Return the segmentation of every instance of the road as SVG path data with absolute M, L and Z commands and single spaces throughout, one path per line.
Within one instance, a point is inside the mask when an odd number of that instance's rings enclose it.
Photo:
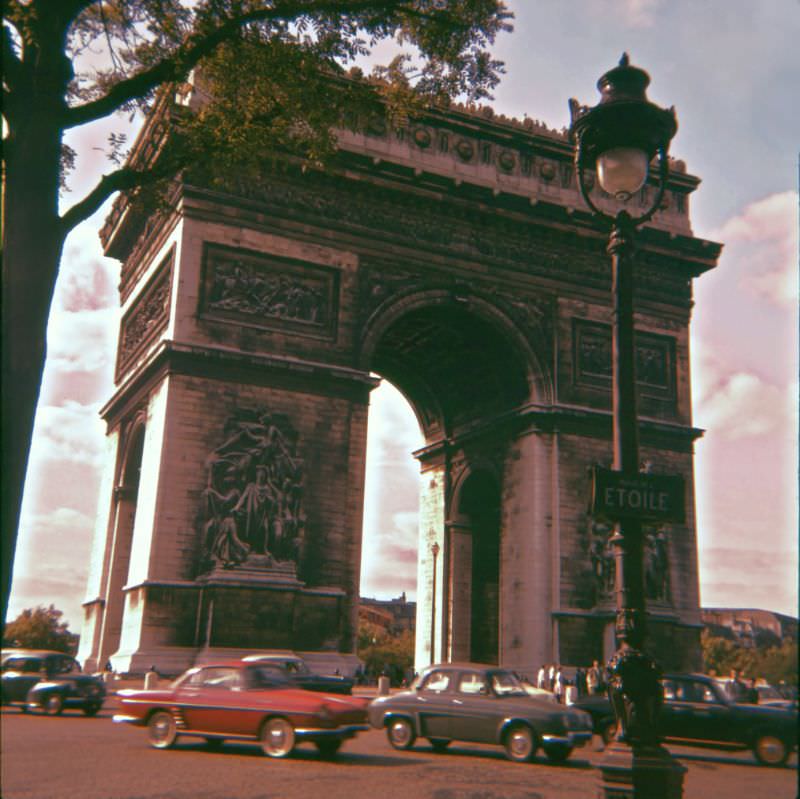
M 595 799 L 598 777 L 595 767 L 602 757 L 599 743 L 577 751 L 565 765 L 552 766 L 541 756 L 531 765 L 507 762 L 498 747 L 454 745 L 444 754 L 435 754 L 424 741 L 409 752 L 395 752 L 380 731 L 370 731 L 346 743 L 335 762 L 320 760 L 312 746 L 303 746 L 288 760 L 268 760 L 257 747 L 229 744 L 219 751 L 211 751 L 203 744 L 187 738 L 171 751 L 156 751 L 146 744 L 144 730 L 112 723 L 113 699 L 97 718 L 86 718 L 78 712 L 66 712 L 60 717 L 23 714 L 17 709 L 3 708 L 0 724 L 2 735 L 2 794 L 5 799 L 263 799 L 507 799 Z M 797 755 L 793 755 L 788 769 L 759 768 L 750 753 L 727 753 L 682 749 L 672 749 L 688 768 L 684 786 L 684 799 L 797 799 Z

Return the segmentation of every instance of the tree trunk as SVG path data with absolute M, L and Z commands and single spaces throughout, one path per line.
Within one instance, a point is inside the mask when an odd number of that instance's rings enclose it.
M 3 603 L 1 620 L 5 621 L 11 586 L 18 527 L 33 427 L 46 353 L 46 338 L 48 318 L 66 232 L 58 217 L 58 198 L 60 167 L 61 131 L 55 116 L 40 107 L 34 95 L 29 102 L 30 112 L 16 117 L 6 142 L 4 158 L 6 167 L 3 212 L 2 375 L 2 579 Z

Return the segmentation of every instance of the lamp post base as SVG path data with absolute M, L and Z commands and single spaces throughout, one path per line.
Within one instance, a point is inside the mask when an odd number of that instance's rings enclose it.
M 607 749 L 604 757 L 599 766 L 601 773 L 601 780 L 597 794 L 597 799 L 683 799 L 683 779 L 686 769 L 662 746 L 630 745 L 615 741 Z

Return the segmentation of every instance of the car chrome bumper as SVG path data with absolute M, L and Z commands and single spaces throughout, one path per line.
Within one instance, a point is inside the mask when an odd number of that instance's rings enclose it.
M 331 729 L 313 728 L 299 728 L 295 729 L 295 735 L 298 740 L 320 740 L 333 738 L 336 739 L 344 739 L 354 737 L 358 732 L 370 730 L 369 724 L 358 724 L 356 725 L 349 725 Z
M 543 734 L 542 739 L 543 745 L 556 744 L 569 746 L 574 748 L 583 746 L 592 740 L 592 731 L 573 731 L 563 735 Z

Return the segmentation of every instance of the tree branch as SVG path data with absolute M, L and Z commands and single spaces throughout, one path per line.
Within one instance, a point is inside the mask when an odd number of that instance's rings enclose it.
M 128 102 L 144 96 L 159 85 L 183 78 L 204 57 L 210 54 L 223 42 L 233 37 L 238 30 L 250 23 L 281 19 L 290 20 L 306 14 L 342 14 L 360 12 L 380 7 L 386 10 L 395 10 L 407 4 L 407 0 L 386 0 L 380 3 L 373 0 L 333 0 L 311 4 L 301 2 L 286 2 L 233 17 L 208 33 L 190 35 L 176 52 L 153 66 L 116 84 L 103 97 L 83 105 L 66 109 L 64 116 L 64 129 L 72 128 L 107 116 Z
M 103 176 L 92 190 L 81 200 L 69 208 L 60 218 L 61 229 L 68 232 L 81 223 L 85 221 L 95 213 L 112 194 L 159 180 L 166 176 L 150 170 L 139 171 L 126 166 L 116 171 Z

